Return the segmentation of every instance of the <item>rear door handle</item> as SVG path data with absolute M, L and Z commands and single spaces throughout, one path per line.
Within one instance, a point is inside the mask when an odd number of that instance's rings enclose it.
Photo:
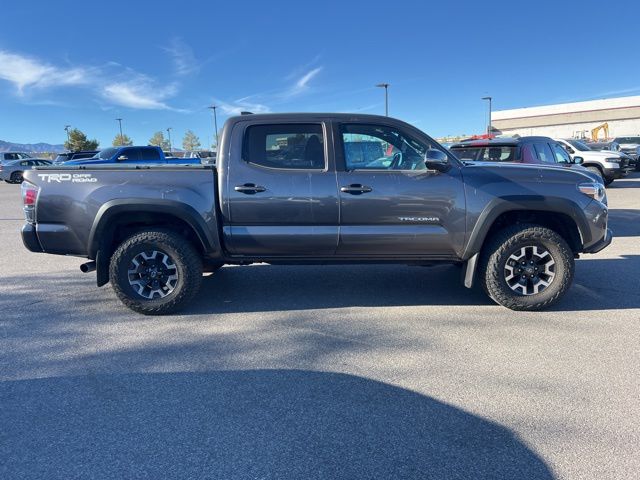
M 235 191 L 246 194 L 253 194 L 266 191 L 266 188 L 262 186 L 253 184 L 254 183 L 244 183 L 246 184 L 235 186 L 234 189 Z
M 351 185 L 340 187 L 340 191 L 344 193 L 348 193 L 354 195 L 359 195 L 365 193 L 371 192 L 372 188 L 368 186 L 359 184 L 351 184 Z

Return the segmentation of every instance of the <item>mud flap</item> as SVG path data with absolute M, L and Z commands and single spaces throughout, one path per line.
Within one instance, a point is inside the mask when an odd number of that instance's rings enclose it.
M 109 283 L 109 260 L 107 256 L 102 253 L 102 250 L 98 250 L 96 254 L 96 278 L 97 286 L 101 287 Z
M 475 272 L 479 255 L 477 252 L 475 255 L 474 255 L 466 261 L 464 271 L 464 286 L 467 288 L 473 288 Z

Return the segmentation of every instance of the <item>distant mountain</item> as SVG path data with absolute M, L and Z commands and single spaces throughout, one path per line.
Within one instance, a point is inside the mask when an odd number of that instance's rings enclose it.
M 19 151 L 31 153 L 59 153 L 65 151 L 63 144 L 54 145 L 46 143 L 27 144 L 23 144 L 8 142 L 0 140 L 0 152 L 13 151 Z

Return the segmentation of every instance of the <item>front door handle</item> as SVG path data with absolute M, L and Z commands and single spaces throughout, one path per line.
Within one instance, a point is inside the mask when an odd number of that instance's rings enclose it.
M 262 186 L 253 184 L 254 183 L 244 183 L 246 184 L 235 186 L 234 189 L 235 191 L 246 194 L 253 194 L 266 191 L 266 188 Z
M 372 188 L 368 186 L 359 184 L 351 184 L 351 185 L 340 187 L 340 191 L 344 193 L 348 193 L 354 195 L 359 195 L 365 193 L 371 192 Z

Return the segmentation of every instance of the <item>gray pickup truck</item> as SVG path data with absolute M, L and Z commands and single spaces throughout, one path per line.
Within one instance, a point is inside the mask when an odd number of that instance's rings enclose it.
M 495 302 L 515 310 L 538 310 L 553 304 L 568 290 L 574 276 L 574 259 L 582 253 L 596 253 L 610 244 L 613 235 L 607 227 L 606 189 L 589 171 L 551 166 L 462 162 L 423 132 L 401 121 L 381 116 L 341 114 L 268 114 L 231 117 L 224 126 L 216 166 L 89 166 L 39 168 L 26 172 L 22 190 L 26 222 L 21 232 L 24 243 L 30 251 L 83 257 L 92 260 L 80 266 L 83 271 L 97 270 L 98 287 L 110 282 L 119 299 L 128 307 L 143 314 L 164 314 L 183 308 L 199 291 L 203 271 L 213 272 L 225 264 L 245 265 L 257 262 L 276 264 L 395 263 L 426 266 L 444 263 L 461 265 L 464 286 L 471 287 L 477 279 Z

